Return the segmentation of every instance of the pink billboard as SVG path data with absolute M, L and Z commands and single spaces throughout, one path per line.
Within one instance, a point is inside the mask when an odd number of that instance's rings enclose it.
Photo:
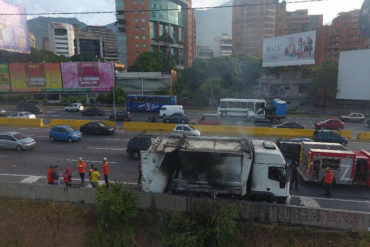
M 89 89 L 92 91 L 108 91 L 115 86 L 114 62 L 97 63 L 91 62 L 80 62 L 74 63 L 61 63 L 61 67 L 63 82 L 63 89 L 80 89 L 82 88 Z
M 27 22 L 25 14 L 25 8 L 0 0 L 0 50 L 4 50 L 12 52 L 26 53 L 30 53 L 30 48 Z M 8 15 L 13 14 L 15 15 Z

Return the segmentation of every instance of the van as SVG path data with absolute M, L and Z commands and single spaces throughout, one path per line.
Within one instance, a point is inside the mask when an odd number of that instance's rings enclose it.
M 159 115 L 161 118 L 167 116 L 169 116 L 175 113 L 184 113 L 183 106 L 181 105 L 163 105 L 159 113 Z

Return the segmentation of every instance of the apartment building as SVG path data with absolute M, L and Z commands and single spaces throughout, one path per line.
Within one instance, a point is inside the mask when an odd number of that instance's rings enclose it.
M 74 29 L 73 25 L 65 23 L 49 23 L 48 27 L 49 37 L 49 42 L 50 50 L 53 52 L 58 55 L 63 55 L 67 57 L 72 57 L 75 53 L 74 39 L 75 39 Z
M 224 34 L 215 38 L 214 41 L 213 49 L 214 53 L 214 57 L 232 56 L 232 36 L 224 33 Z

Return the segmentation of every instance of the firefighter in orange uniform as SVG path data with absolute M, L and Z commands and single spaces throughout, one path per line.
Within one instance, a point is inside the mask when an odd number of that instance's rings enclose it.
M 104 178 L 106 186 L 106 188 L 109 188 L 108 177 L 109 172 L 109 168 L 107 160 L 107 158 L 104 158 L 103 161 L 103 167 L 102 171 L 103 169 Z
M 331 171 L 329 167 L 327 167 L 325 168 L 326 172 L 326 175 L 324 180 L 324 184 L 326 191 L 326 193 L 324 195 L 328 197 L 331 197 L 331 189 L 334 177 L 334 175 L 332 171 Z

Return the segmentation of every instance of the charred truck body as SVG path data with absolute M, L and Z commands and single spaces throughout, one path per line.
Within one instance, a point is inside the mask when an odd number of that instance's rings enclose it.
M 181 137 L 175 136 L 163 139 L 158 138 L 148 150 L 141 152 L 141 159 L 143 179 L 142 183 L 144 192 L 162 193 L 173 192 L 189 192 L 232 195 L 258 200 L 266 199 L 284 202 L 290 198 L 289 191 L 289 184 L 286 174 L 286 164 L 284 158 L 274 142 L 238 138 L 220 137 Z

